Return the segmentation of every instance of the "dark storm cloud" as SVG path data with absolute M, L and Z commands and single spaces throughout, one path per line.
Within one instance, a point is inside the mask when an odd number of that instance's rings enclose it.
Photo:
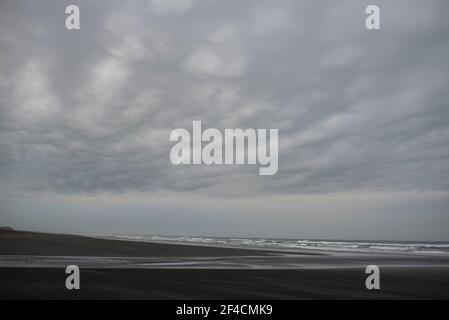
M 2 1 L 0 9 L 0 177 L 3 187 L 72 193 L 147 191 L 196 191 L 217 196 L 251 196 L 261 194 L 317 193 L 359 190 L 449 190 L 449 62 L 447 1 L 257 1 L 210 1 L 172 0 L 168 1 L 73 1 L 69 3 L 49 1 Z M 191 128 L 192 120 L 203 120 L 203 127 L 228 128 L 279 128 L 279 172 L 274 176 L 258 176 L 258 166 L 173 166 L 169 160 L 169 133 L 174 128 Z M 373 2 L 381 7 L 381 31 L 367 31 L 364 26 L 364 8 Z M 81 11 L 81 30 L 68 32 L 64 26 L 64 7 L 69 4 L 79 4 Z

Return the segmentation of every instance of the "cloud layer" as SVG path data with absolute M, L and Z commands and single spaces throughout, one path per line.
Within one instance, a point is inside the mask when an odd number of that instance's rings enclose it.
M 364 8 L 370 3 L 358 0 L 315 4 L 311 1 L 231 1 L 154 0 L 124 2 L 120 1 L 76 1 L 81 10 L 81 30 L 68 32 L 64 26 L 64 5 L 49 1 L 3 1 L 0 5 L 0 176 L 2 188 L 73 193 L 156 191 L 194 192 L 226 197 L 249 197 L 268 194 L 301 194 L 374 190 L 390 191 L 430 190 L 447 191 L 449 187 L 449 53 L 448 1 L 376 1 L 381 9 L 381 31 L 367 31 L 364 26 Z M 258 176 L 258 166 L 173 166 L 169 161 L 170 131 L 176 128 L 191 128 L 192 120 L 201 120 L 206 127 L 225 128 L 279 128 L 279 172 L 274 176 Z

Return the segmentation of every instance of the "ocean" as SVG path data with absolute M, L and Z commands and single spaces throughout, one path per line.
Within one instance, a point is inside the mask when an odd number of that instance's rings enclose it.
M 407 241 L 402 241 L 336 240 L 302 239 L 259 238 L 229 237 L 217 237 L 183 236 L 139 235 L 116 235 L 118 234 L 100 235 L 97 234 L 93 236 L 104 238 L 126 240 L 156 242 L 201 245 L 230 247 L 241 248 L 265 249 L 313 250 L 362 252 L 385 253 L 405 253 L 418 254 L 445 255 L 449 254 L 449 242 Z

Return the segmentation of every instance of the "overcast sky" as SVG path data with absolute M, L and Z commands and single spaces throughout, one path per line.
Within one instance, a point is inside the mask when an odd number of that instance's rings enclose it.
M 0 6 L 0 224 L 20 228 L 54 232 L 180 234 L 319 238 L 449 240 L 449 2 L 444 0 L 414 1 L 349 0 L 335 1 L 262 0 L 244 1 L 183 0 L 123 1 L 39 1 L 2 0 Z M 173 166 L 169 159 L 171 129 L 191 128 L 193 120 L 202 120 L 204 128 L 279 128 L 279 170 L 275 176 L 259 176 L 257 166 Z M 65 27 L 65 7 L 70 4 L 80 5 L 82 29 L 68 32 Z M 381 9 L 381 29 L 374 31 L 365 29 L 365 6 L 376 3 Z

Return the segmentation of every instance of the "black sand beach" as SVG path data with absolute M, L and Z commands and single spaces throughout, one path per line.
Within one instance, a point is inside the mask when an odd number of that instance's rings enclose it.
M 42 255 L 65 256 L 99 256 L 138 257 L 197 257 L 220 256 L 257 255 L 263 255 L 264 252 L 257 250 L 244 250 L 228 248 L 221 248 L 201 246 L 191 246 L 171 244 L 152 243 L 132 241 L 122 241 L 102 239 L 77 235 L 55 234 L 8 230 L 0 230 L 0 255 Z
M 254 250 L 137 242 L 100 239 L 80 236 L 48 234 L 1 230 L 0 235 L 0 272 L 0 299 L 7 299 L 449 299 L 449 262 L 447 258 L 441 257 L 402 255 L 393 256 L 366 254 L 331 254 L 319 252 L 308 254 L 299 253 L 283 257 L 277 252 Z M 68 291 L 64 286 L 66 275 L 59 259 L 67 256 L 75 262 L 80 258 L 81 278 L 81 289 Z M 365 265 L 378 264 L 381 269 L 381 290 L 368 291 L 365 287 Z M 96 257 L 129 257 L 116 266 L 112 263 L 100 268 L 90 266 L 98 261 Z M 20 266 L 10 267 L 6 262 L 14 261 L 17 255 Z M 198 261 L 192 267 L 178 262 Z M 285 269 L 272 267 L 272 263 L 282 266 L 285 258 Z M 82 256 L 90 256 L 94 261 L 84 261 Z M 162 260 L 169 267 L 159 267 Z M 24 264 L 23 256 L 30 262 Z M 45 262 L 45 267 L 38 266 Z
M 38 268 L 2 268 L 0 275 L 0 299 L 449 299 L 449 269 L 427 268 L 400 269 L 394 268 L 382 270 L 382 283 L 381 290 L 369 291 L 364 288 L 365 275 L 363 269 L 272 270 L 195 270 L 183 269 L 175 270 L 153 269 L 82 269 L 81 274 L 81 289 L 68 291 L 64 286 L 65 276 L 64 269 Z

